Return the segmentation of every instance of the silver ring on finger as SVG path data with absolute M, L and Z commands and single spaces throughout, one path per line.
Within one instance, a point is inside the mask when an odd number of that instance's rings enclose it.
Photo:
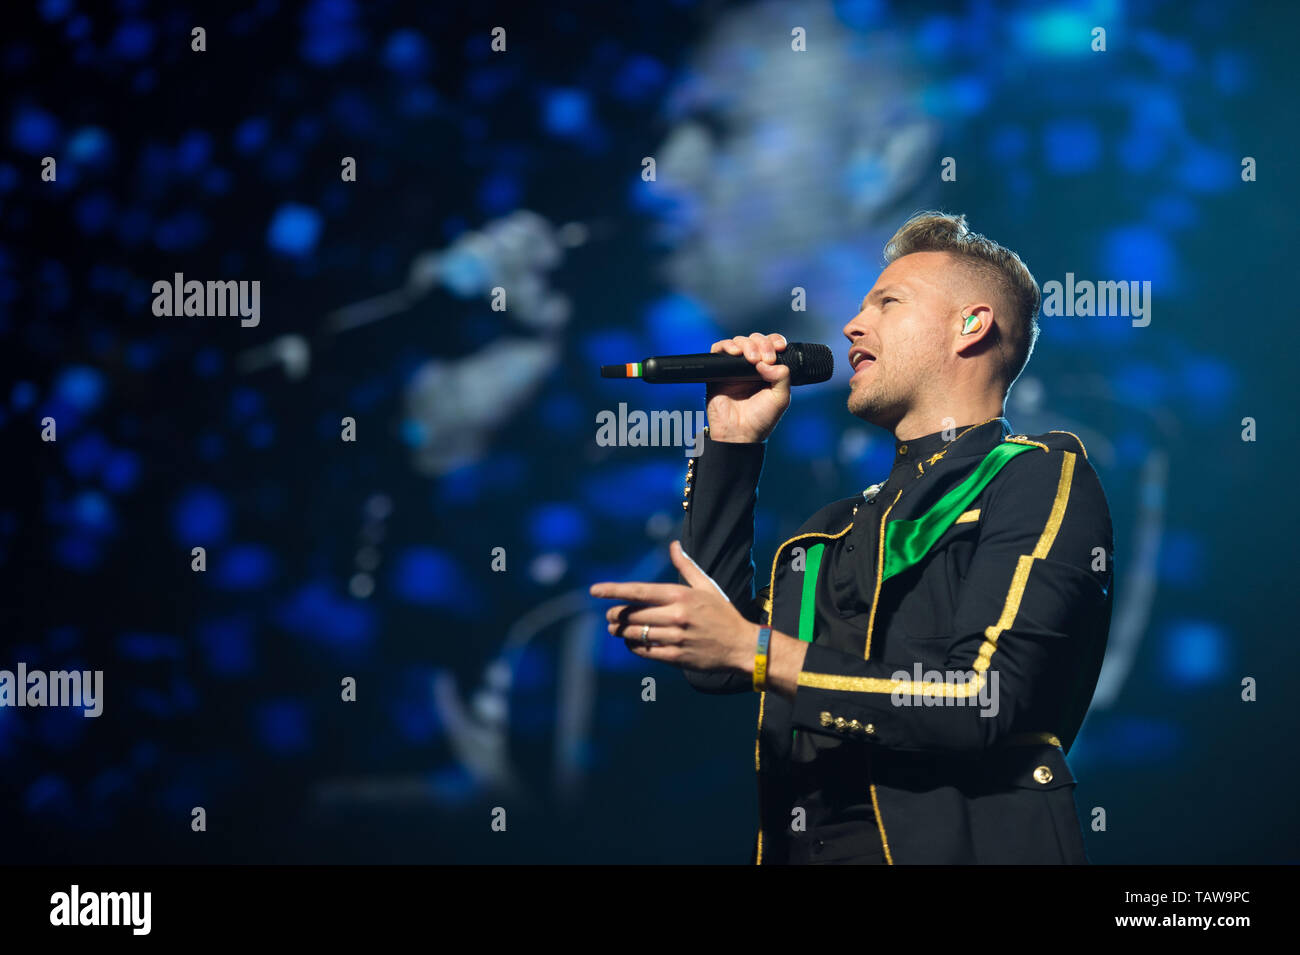
M 644 625 L 641 634 L 641 640 L 643 647 L 648 648 L 650 645 L 648 637 L 650 628 L 649 625 Z

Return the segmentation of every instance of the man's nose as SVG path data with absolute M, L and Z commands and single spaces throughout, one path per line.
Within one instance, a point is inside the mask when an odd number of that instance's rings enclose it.
M 851 342 L 865 334 L 866 330 L 865 323 L 863 319 L 863 312 L 858 312 L 844 327 L 842 331 L 846 338 Z

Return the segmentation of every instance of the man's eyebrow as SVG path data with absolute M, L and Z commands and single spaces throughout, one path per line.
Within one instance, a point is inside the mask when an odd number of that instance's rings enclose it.
M 871 299 L 879 299 L 889 294 L 906 292 L 906 288 L 902 286 L 884 286 L 886 287 L 874 290 L 865 296 L 859 309 L 864 308 Z

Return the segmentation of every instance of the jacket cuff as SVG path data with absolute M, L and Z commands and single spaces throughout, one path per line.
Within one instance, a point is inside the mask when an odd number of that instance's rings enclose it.
M 766 442 L 750 443 L 715 442 L 710 436 L 707 427 L 702 435 L 701 452 L 698 456 L 691 458 L 688 464 L 683 499 L 683 511 L 689 511 L 692 498 L 700 496 L 699 487 L 705 487 L 705 495 L 712 497 L 710 491 L 728 494 L 736 488 L 757 488 L 764 463 Z
M 792 721 L 796 728 L 864 742 L 873 742 L 886 746 L 900 744 L 897 721 L 892 718 L 892 693 L 883 690 L 889 678 L 843 673 L 846 656 L 843 652 L 815 644 L 808 644 L 792 709 Z M 878 682 L 883 692 L 860 692 L 866 681 Z M 880 666 L 854 660 L 863 665 L 863 670 L 878 670 Z

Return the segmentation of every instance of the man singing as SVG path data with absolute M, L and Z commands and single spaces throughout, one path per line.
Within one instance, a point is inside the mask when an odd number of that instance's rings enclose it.
M 886 481 L 819 509 L 774 555 L 765 586 L 756 593 L 752 526 L 766 442 L 790 402 L 789 370 L 774 362 L 787 343 L 782 335 L 739 336 L 711 347 L 753 362 L 763 381 L 708 386 L 708 426 L 701 453 L 688 467 L 682 540 L 669 548 L 683 584 L 598 583 L 590 593 L 620 601 L 608 611 L 609 629 L 641 657 L 681 667 L 692 686 L 706 693 L 758 692 L 759 829 L 751 861 L 759 863 L 1086 863 L 1073 792 L 1076 783 L 1065 758 L 1087 711 L 1104 653 L 1111 613 L 1112 531 L 1106 498 L 1079 439 L 1066 431 L 1017 436 L 1003 415 L 1005 396 L 1027 363 L 1036 339 L 1040 288 L 1018 255 L 967 229 L 964 217 L 925 212 L 909 219 L 885 247 L 887 266 L 844 329 L 852 367 L 848 411 L 894 433 L 896 458 Z

